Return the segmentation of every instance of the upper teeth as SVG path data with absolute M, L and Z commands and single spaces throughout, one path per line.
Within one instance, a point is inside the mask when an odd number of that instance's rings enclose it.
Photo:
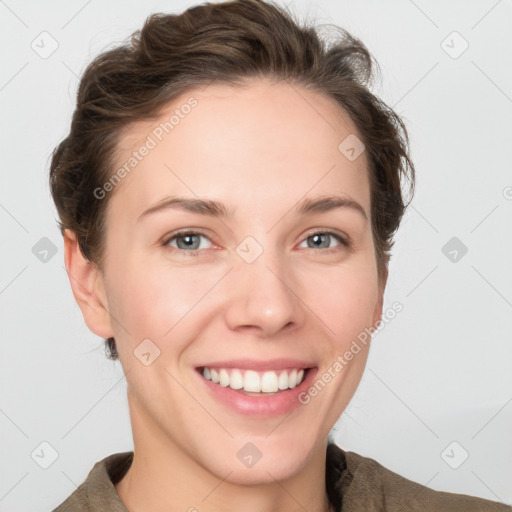
M 252 370 L 232 369 L 216 369 L 204 367 L 202 373 L 205 378 L 224 387 L 229 387 L 236 390 L 243 389 L 248 392 L 275 392 L 295 387 L 301 383 L 304 375 L 304 369 L 282 370 L 278 372 L 274 371 L 257 372 Z

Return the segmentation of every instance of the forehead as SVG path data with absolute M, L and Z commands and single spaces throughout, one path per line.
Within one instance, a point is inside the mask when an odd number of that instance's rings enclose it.
M 343 152 L 345 141 L 359 140 L 355 126 L 346 112 L 330 97 L 296 84 L 259 79 L 246 82 L 243 87 L 225 84 L 217 84 L 202 88 L 191 89 L 179 95 L 161 109 L 159 119 L 133 123 L 124 130 L 118 145 L 114 171 L 124 166 L 127 171 L 115 188 L 111 203 L 131 198 L 130 206 L 136 209 L 174 193 L 232 199 L 235 203 L 258 195 L 268 203 L 274 201 L 283 203 L 283 192 L 298 200 L 308 193 L 346 193 L 369 206 L 369 192 L 366 156 L 364 152 L 357 159 L 349 159 Z

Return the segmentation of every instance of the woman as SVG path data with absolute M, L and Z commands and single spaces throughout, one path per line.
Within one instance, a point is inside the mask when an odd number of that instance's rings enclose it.
M 414 167 L 409 156 L 406 130 L 399 117 L 366 88 L 372 74 L 370 55 L 360 42 L 339 28 L 339 41 L 326 49 L 314 29 L 300 27 L 283 8 L 258 0 L 243 0 L 190 8 L 181 15 L 153 15 L 129 44 L 104 53 L 91 63 L 81 81 L 70 134 L 54 151 L 51 166 L 51 186 L 64 238 L 65 260 L 72 290 L 89 329 L 105 339 L 110 358 L 119 358 L 126 376 L 135 451 L 111 455 L 96 464 L 83 484 L 55 510 L 175 511 L 276 510 L 334 511 L 511 510 L 508 506 L 474 497 L 434 491 L 391 472 L 373 460 L 339 448 L 329 440 L 329 432 L 352 398 L 364 371 L 370 345 L 360 335 L 380 325 L 392 241 L 406 207 L 401 186 L 407 181 L 413 193 Z

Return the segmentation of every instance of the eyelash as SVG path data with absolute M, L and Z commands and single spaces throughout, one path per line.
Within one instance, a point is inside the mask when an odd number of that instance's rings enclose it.
M 322 234 L 332 236 L 346 248 L 350 248 L 351 244 L 348 238 L 343 236 L 337 232 L 332 230 L 319 230 L 305 236 L 304 241 L 313 236 Z M 169 237 L 165 238 L 161 245 L 169 248 L 169 242 L 186 235 L 197 235 L 202 236 L 211 241 L 207 235 L 199 231 L 182 230 L 173 234 Z M 186 250 L 172 247 L 171 249 L 186 253 L 188 256 L 197 257 L 202 250 L 203 249 Z M 336 251 L 336 248 L 326 248 L 323 252 L 331 253 Z M 311 249 L 315 248 L 308 248 Z

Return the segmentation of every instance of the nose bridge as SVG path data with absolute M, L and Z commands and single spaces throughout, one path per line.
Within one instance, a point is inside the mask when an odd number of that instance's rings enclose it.
M 230 279 L 226 312 L 226 319 L 231 329 L 249 328 L 259 328 L 265 337 L 272 335 L 291 323 L 298 324 L 301 320 L 298 300 L 293 291 L 293 272 L 284 254 L 279 254 L 278 250 L 270 246 L 265 247 L 252 237 L 247 237 L 236 248 L 235 268 L 230 273 Z

